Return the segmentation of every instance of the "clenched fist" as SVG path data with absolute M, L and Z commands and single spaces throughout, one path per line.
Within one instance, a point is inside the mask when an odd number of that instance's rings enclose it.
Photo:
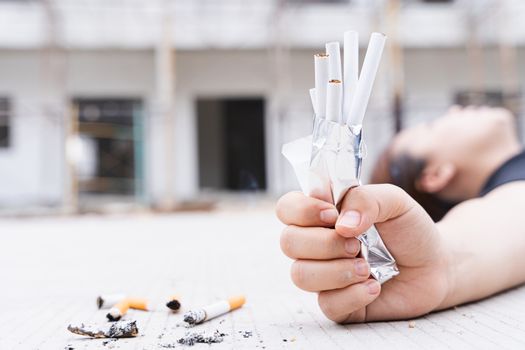
M 318 293 L 318 303 L 324 314 L 333 321 L 343 323 L 409 318 L 427 313 L 439 307 L 446 297 L 449 289 L 449 266 L 442 239 L 435 224 L 423 209 L 401 189 L 392 185 L 364 185 L 350 190 L 345 197 L 339 211 L 332 204 L 306 196 L 299 192 L 291 192 L 283 196 L 277 204 L 277 216 L 286 225 L 281 236 L 281 246 L 284 253 L 295 260 L 290 271 L 294 283 L 303 290 Z M 396 260 L 400 274 L 381 286 L 378 282 L 371 278 L 368 263 L 359 256 L 360 242 L 355 238 L 375 224 L 385 244 Z

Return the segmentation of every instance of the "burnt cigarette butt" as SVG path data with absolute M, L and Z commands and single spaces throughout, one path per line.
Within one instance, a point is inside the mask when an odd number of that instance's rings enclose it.
M 125 298 L 113 306 L 109 311 L 106 316 L 108 320 L 114 322 L 114 321 L 118 321 L 126 314 L 130 307 L 129 300 Z
M 122 300 L 126 298 L 126 295 L 122 293 L 117 293 L 113 294 L 106 294 L 98 296 L 96 301 L 98 309 L 104 309 L 113 307 L 116 304 Z
M 127 298 L 127 303 L 128 301 L 129 308 L 139 310 L 147 311 L 151 310 L 149 301 L 147 299 L 143 298 Z
M 138 335 L 138 328 L 135 321 L 120 321 L 109 324 L 108 323 L 100 325 L 86 325 L 82 323 L 80 326 L 69 325 L 67 329 L 71 332 L 75 334 L 86 336 L 93 338 L 123 338 L 134 337 Z
M 191 325 L 195 325 L 209 320 L 239 308 L 245 303 L 245 296 L 237 296 L 218 302 L 199 309 L 191 310 L 183 315 L 183 321 Z
M 174 295 L 170 297 L 168 302 L 166 304 L 167 307 L 173 311 L 177 311 L 180 309 L 181 305 L 180 301 L 180 297 L 176 295 Z

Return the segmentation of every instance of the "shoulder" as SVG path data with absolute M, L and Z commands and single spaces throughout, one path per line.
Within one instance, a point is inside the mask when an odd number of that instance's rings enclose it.
M 525 180 L 523 181 L 516 181 L 505 184 L 498 187 L 482 197 L 476 198 L 462 202 L 449 211 L 444 219 L 455 218 L 462 219 L 478 217 L 481 215 L 489 215 L 493 217 L 513 215 L 523 215 L 523 210 L 525 207 Z
M 504 200 L 513 199 L 525 202 L 525 180 L 518 181 L 513 181 L 499 186 L 488 193 L 484 196 L 479 198 L 479 200 L 488 202 Z

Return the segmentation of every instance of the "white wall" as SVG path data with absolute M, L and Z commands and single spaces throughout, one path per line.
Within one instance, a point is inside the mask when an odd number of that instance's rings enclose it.
M 61 127 L 54 112 L 49 110 L 47 114 L 42 111 L 45 102 L 42 98 L 40 81 L 41 73 L 40 69 L 41 65 L 40 57 L 34 52 L 27 52 L 19 51 L 9 52 L 1 51 L 0 56 L 0 95 L 6 96 L 11 99 L 12 111 L 11 122 L 12 142 L 9 148 L 0 150 L 0 206 L 9 205 L 22 205 L 29 202 L 56 203 L 61 201 L 62 160 L 61 153 L 60 137 Z

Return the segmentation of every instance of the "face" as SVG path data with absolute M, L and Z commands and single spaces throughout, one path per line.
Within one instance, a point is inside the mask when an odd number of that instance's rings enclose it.
M 487 148 L 500 146 L 506 139 L 514 137 L 514 128 L 513 117 L 507 110 L 499 108 L 477 108 L 469 107 L 465 108 L 453 107 L 444 115 L 433 120 L 402 131 L 394 140 L 393 149 L 394 154 L 407 153 L 417 158 L 421 158 L 431 161 L 445 161 L 460 164 L 464 160 L 484 152 Z

